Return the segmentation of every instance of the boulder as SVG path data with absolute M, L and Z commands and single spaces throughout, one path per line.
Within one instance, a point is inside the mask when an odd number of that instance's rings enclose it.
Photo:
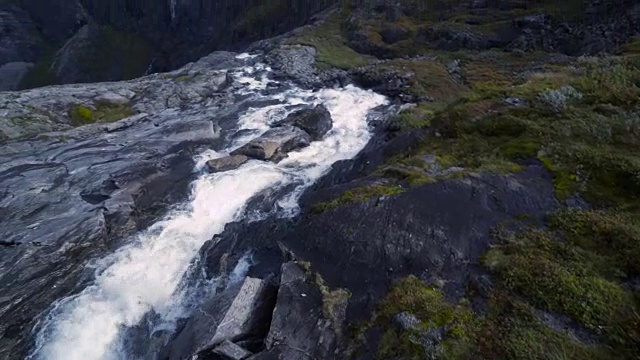
M 275 127 L 267 131 L 261 136 L 236 150 L 231 153 L 232 156 L 239 155 L 243 155 L 252 158 L 262 160 L 270 160 L 277 162 L 286 156 L 286 153 L 309 145 L 311 138 L 309 134 L 299 128 L 291 126 Z
M 245 280 L 239 292 L 221 322 L 218 326 L 214 335 L 207 347 L 220 343 L 227 340 L 235 340 L 238 338 L 251 333 L 253 322 L 258 314 L 255 313 L 261 308 L 258 305 L 261 303 L 265 294 L 266 286 L 262 280 L 247 277 Z
M 240 346 L 228 340 L 226 340 L 212 351 L 219 356 L 224 360 L 243 360 L 248 358 L 253 354 Z
M 329 320 L 325 310 L 328 306 L 327 301 L 319 287 L 309 273 L 293 262 L 289 262 L 282 265 L 281 281 L 270 329 L 265 342 L 267 351 L 255 358 L 266 359 L 274 357 L 269 355 L 277 354 L 279 359 L 298 359 L 303 358 L 302 354 L 306 354 L 307 358 L 320 359 L 337 359 L 338 357 L 340 327 L 344 321 L 344 311 L 335 311 L 339 318 Z
M 248 161 L 250 159 L 244 155 L 234 155 L 221 158 L 210 160 L 206 163 L 210 173 L 214 173 L 228 171 L 236 169 Z
M 255 338 L 262 339 L 266 333 L 267 327 L 273 306 L 275 290 L 270 284 L 259 279 L 247 277 L 243 282 L 232 284 L 223 291 L 206 300 L 186 323 L 183 329 L 161 350 L 159 358 L 166 359 L 183 359 L 199 353 L 208 352 L 213 348 L 227 340 L 234 341 Z
M 299 110 L 291 114 L 281 121 L 276 123 L 275 126 L 294 126 L 303 130 L 310 135 L 312 140 L 315 141 L 319 140 L 332 128 L 333 124 L 330 112 L 328 110 L 324 105 L 317 105 L 316 107 L 307 109 Z

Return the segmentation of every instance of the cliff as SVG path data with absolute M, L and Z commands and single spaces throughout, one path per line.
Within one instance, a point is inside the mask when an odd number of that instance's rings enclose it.
M 221 0 L 213 1 L 143 1 L 119 0 L 115 1 L 69 0 L 50 2 L 35 0 L 7 0 L 0 4 L 0 16 L 4 18 L 3 34 L 0 51 L 0 74 L 3 78 L 1 90 L 28 88 L 52 84 L 130 79 L 151 72 L 173 70 L 216 49 L 239 49 L 253 41 L 273 36 L 303 25 L 316 13 L 335 3 L 335 0 L 308 1 L 294 0 L 281 0 L 266 3 L 252 0 L 234 1 Z

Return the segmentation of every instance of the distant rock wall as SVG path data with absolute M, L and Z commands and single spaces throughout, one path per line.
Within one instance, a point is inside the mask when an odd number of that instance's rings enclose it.
M 27 63 L 31 69 L 25 72 L 25 66 L 8 66 L 0 72 L 0 91 L 67 83 L 123 80 L 141 76 L 147 72 L 166 71 L 178 68 L 218 49 L 238 49 L 251 42 L 279 34 L 304 24 L 316 13 L 336 3 L 339 0 L 277 0 L 268 2 L 252 0 L 176 0 L 158 1 L 112 0 L 108 1 L 88 0 L 2 0 L 0 4 L 0 67 L 11 62 Z

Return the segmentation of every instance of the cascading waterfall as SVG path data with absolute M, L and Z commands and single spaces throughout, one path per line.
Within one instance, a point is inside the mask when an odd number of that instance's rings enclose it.
M 314 92 L 293 88 L 270 96 L 258 95 L 257 91 L 266 87 L 266 80 L 255 72 L 248 71 L 245 75 L 235 77 L 236 81 L 245 84 L 243 92 L 255 94 L 261 97 L 281 100 L 281 104 L 260 108 L 251 108 L 239 118 L 237 126 L 238 134 L 223 151 L 210 150 L 198 157 L 196 166 L 201 168 L 206 160 L 226 155 L 231 151 L 267 130 L 270 123 L 280 120 L 289 113 L 288 106 L 298 104 L 324 104 L 329 109 L 334 121 L 333 128 L 324 138 L 303 149 L 289 153 L 289 157 L 277 164 L 253 160 L 235 170 L 214 174 L 205 174 L 195 181 L 187 205 L 172 211 L 160 221 L 131 239 L 130 244 L 100 261 L 94 283 L 79 294 L 58 302 L 43 321 L 31 359 L 71 360 L 100 359 L 124 359 L 129 358 L 118 345 L 122 340 L 123 329 L 137 325 L 151 310 L 167 323 L 173 323 L 184 316 L 184 289 L 180 289 L 182 278 L 203 244 L 224 229 L 225 224 L 243 219 L 248 200 L 268 189 L 294 188 L 280 200 L 279 207 L 284 214 L 294 214 L 297 210 L 297 200 L 302 191 L 328 171 L 334 162 L 353 157 L 364 147 L 371 137 L 366 117 L 370 110 L 387 102 L 383 96 L 351 86 L 340 89 L 326 89 Z
M 172 22 L 174 19 L 175 21 L 176 15 L 177 0 L 169 0 L 170 13 Z

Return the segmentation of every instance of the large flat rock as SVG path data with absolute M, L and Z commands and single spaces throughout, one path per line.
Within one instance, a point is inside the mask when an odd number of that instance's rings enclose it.
M 277 162 L 286 156 L 288 152 L 308 146 L 311 141 L 311 136 L 307 133 L 299 128 L 292 126 L 275 127 L 267 131 L 264 134 L 232 152 L 231 155 L 241 155 L 260 160 L 269 160 Z

